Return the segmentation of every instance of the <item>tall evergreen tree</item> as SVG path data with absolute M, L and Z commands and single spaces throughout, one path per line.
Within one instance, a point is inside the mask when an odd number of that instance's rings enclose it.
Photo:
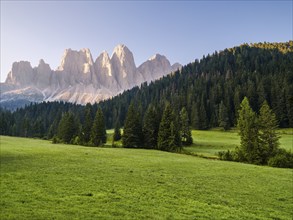
M 229 129 L 230 127 L 228 112 L 226 107 L 223 102 L 222 100 L 219 107 L 219 126 L 223 128 L 225 131 Z
M 67 113 L 64 113 L 60 121 L 58 128 L 58 136 L 60 140 L 64 143 L 68 143 L 67 144 L 72 142 L 74 137 L 76 137 L 78 133 L 78 126 L 73 114 L 74 113 L 69 112 L 65 112 Z
M 104 116 L 102 111 L 101 108 L 98 108 L 93 124 L 91 132 L 91 144 L 94 146 L 99 146 L 105 143 L 106 143 L 107 138 L 106 134 L 106 130 Z
M 155 108 L 151 103 L 148 107 L 146 112 L 144 116 L 143 127 L 144 144 L 145 148 L 148 148 L 153 149 L 157 147 L 157 142 L 159 125 L 159 121 L 157 112 Z
M 135 108 L 133 101 L 129 106 L 126 118 L 125 120 L 123 133 L 122 140 L 123 147 L 128 148 L 135 148 L 142 147 L 143 145 L 142 127 L 141 124 L 140 120 L 141 117 L 138 112 Z
M 179 128 L 178 124 L 176 122 L 175 116 L 173 111 L 169 103 L 167 103 L 160 123 L 158 134 L 158 149 L 166 151 L 176 151 L 181 149 L 181 144 Z
M 258 119 L 259 124 L 259 128 L 260 142 L 262 149 L 263 147 L 262 164 L 267 164 L 268 160 L 272 157 L 275 156 L 278 150 L 279 144 L 279 137 L 276 131 L 278 124 L 276 117 L 276 116 L 273 112 L 268 105 L 266 101 L 262 104 L 260 111 L 259 120 Z
M 208 119 L 206 110 L 205 105 L 203 99 L 202 97 L 202 99 L 199 110 L 199 122 L 198 120 L 199 125 L 200 126 L 198 126 L 200 130 L 206 130 L 208 127 Z
M 262 153 L 259 144 L 259 133 L 258 126 L 257 117 L 255 113 L 251 108 L 248 100 L 246 96 L 241 103 L 240 106 L 239 113 L 239 117 L 237 123 L 237 124 L 239 131 L 241 144 L 239 154 L 240 154 L 239 158 L 241 162 L 243 160 L 250 163 L 259 164 L 261 164 L 262 158 Z
M 85 119 L 84 120 L 84 124 L 82 125 L 81 138 L 80 136 L 82 144 L 89 144 L 91 137 L 92 123 L 93 125 L 92 118 L 92 107 L 90 103 L 88 103 L 85 108 L 84 111 L 84 115 Z
M 180 124 L 181 136 L 181 140 L 183 145 L 191 145 L 193 141 L 189 125 L 189 120 L 187 111 L 185 107 L 184 106 L 180 112 Z
M 194 102 L 193 101 L 191 112 L 191 124 L 192 128 L 197 129 L 199 129 L 199 116 L 197 104 Z
M 118 120 L 115 125 L 113 137 L 114 142 L 115 141 L 119 141 L 121 138 L 121 132 Z

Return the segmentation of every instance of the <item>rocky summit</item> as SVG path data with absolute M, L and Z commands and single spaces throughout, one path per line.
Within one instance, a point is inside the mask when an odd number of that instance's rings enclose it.
M 112 97 L 126 90 L 145 82 L 151 82 L 179 69 L 181 65 L 177 63 L 171 65 L 168 59 L 164 56 L 156 54 L 136 68 L 132 52 L 124 45 L 118 45 L 111 56 L 104 50 L 94 61 L 89 49 L 83 49 L 76 51 L 70 49 L 66 49 L 62 58 L 60 66 L 56 70 L 52 70 L 49 65 L 45 61 L 41 59 L 37 67 L 32 67 L 29 61 L 14 62 L 5 82 L 1 84 L 1 105 L 8 108 L 11 104 L 19 106 L 31 102 L 54 101 L 63 101 L 80 104 L 93 103 Z

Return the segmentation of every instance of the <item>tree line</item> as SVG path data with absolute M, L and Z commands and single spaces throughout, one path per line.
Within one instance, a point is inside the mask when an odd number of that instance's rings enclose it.
M 126 148 L 136 148 L 157 149 L 167 151 L 180 151 L 183 144 L 186 146 L 192 144 L 192 139 L 187 112 L 185 108 L 181 110 L 179 115 L 176 115 L 170 104 L 167 102 L 161 116 L 154 105 L 149 105 L 145 115 L 141 115 L 141 112 L 136 109 L 136 105 L 133 101 L 128 108 L 126 119 L 123 128 L 123 136 L 118 122 L 116 124 L 113 136 L 113 145 L 122 138 L 122 146 Z M 92 113 L 92 106 L 87 103 L 84 113 L 84 123 L 80 124 L 72 112 L 65 112 L 61 118 L 57 128 L 57 134 L 52 139 L 54 143 L 76 144 L 90 146 L 100 146 L 106 143 L 107 137 L 104 115 L 101 108 L 98 108 L 93 121 L 91 117 Z

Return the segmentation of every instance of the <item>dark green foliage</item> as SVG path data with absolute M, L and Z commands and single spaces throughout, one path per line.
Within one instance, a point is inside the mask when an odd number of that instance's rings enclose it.
M 158 141 L 157 145 L 159 150 L 168 151 L 177 151 L 181 149 L 181 140 L 178 125 L 176 121 L 175 115 L 169 103 L 167 103 L 164 111 L 162 117 L 159 128 L 158 135 Z
M 60 121 L 58 128 L 58 137 L 62 143 L 66 143 L 67 144 L 72 143 L 74 138 L 78 135 L 78 125 L 74 116 L 71 112 L 66 112 L 68 113 L 64 113 Z
M 86 145 L 89 144 L 91 137 L 91 132 L 93 124 L 92 113 L 92 108 L 91 104 L 88 103 L 85 108 L 84 111 L 84 117 L 85 117 L 80 136 L 80 140 L 82 144 Z
M 193 142 L 193 141 L 191 133 L 189 124 L 189 120 L 187 111 L 185 107 L 184 106 L 180 112 L 180 124 L 181 136 L 181 140 L 182 144 L 187 146 L 192 144 Z
M 235 159 L 234 152 L 229 150 L 225 151 L 222 151 L 218 152 L 218 155 L 221 160 L 232 161 L 236 160 Z
M 143 137 L 142 132 L 141 117 L 139 113 L 135 107 L 134 103 L 132 102 L 129 107 L 124 125 L 124 127 L 122 139 L 122 143 L 123 147 L 130 148 L 138 148 L 143 146 Z
M 278 149 L 277 153 L 272 157 L 269 159 L 268 164 L 268 165 L 273 167 L 288 168 L 293 168 L 293 153 L 287 151 L 283 149 Z
M 248 99 L 245 97 L 242 102 L 240 106 L 239 115 L 238 119 L 237 124 L 239 131 L 241 147 L 240 150 L 243 154 L 246 162 L 251 163 L 257 164 L 261 164 L 262 160 L 262 153 L 263 153 L 260 145 L 259 136 L 258 125 L 257 116 L 254 111 L 250 107 Z
M 229 119 L 227 107 L 224 104 L 222 100 L 219 107 L 219 126 L 222 127 L 225 131 L 229 129 L 230 128 L 230 124 Z
M 271 109 L 269 107 L 266 101 L 262 104 L 260 111 L 259 118 L 258 117 L 259 129 L 259 135 L 261 147 L 263 148 L 262 161 L 263 159 L 262 164 L 267 164 L 268 160 L 276 154 L 278 150 L 279 146 L 279 135 L 275 132 L 278 127 L 278 123 L 275 115 Z
M 106 143 L 107 138 L 106 133 L 105 121 L 103 113 L 100 107 L 99 109 L 98 107 L 91 131 L 91 145 L 95 146 L 99 146 L 105 143 Z
M 160 118 L 159 120 L 158 114 L 155 107 L 151 104 L 150 104 L 144 116 L 143 125 L 144 147 L 147 148 L 153 149 L 157 148 L 157 143 L 159 126 Z
M 192 128 L 197 129 L 199 129 L 199 121 L 198 106 L 194 103 L 192 104 L 191 117 L 191 124 Z
M 289 168 L 293 168 L 293 154 L 283 149 L 279 149 L 279 140 L 280 136 L 276 132 L 278 125 L 275 114 L 273 112 L 269 107 L 266 101 L 262 104 L 258 117 L 249 105 L 248 99 L 245 97 L 242 102 L 240 106 L 238 121 L 238 125 L 241 143 L 240 149 L 238 147 L 233 151 L 219 152 L 218 154 L 220 159 L 225 160 L 229 160 L 252 163 L 255 164 L 267 165 L 276 167 Z
M 118 122 L 116 122 L 116 123 L 113 136 L 113 141 L 119 141 L 121 138 L 121 132 L 120 127 Z

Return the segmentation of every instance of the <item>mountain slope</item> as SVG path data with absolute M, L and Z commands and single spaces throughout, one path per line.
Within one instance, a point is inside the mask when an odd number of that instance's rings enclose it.
M 149 82 L 153 81 L 180 68 L 182 66 L 175 63 L 172 67 L 170 63 L 164 56 L 157 55 L 150 62 L 146 62 L 137 68 L 135 64 L 132 52 L 124 45 L 117 45 L 111 57 L 105 51 L 100 54 L 94 62 L 93 58 L 89 49 L 84 49 L 77 51 L 66 49 L 61 60 L 61 63 L 57 70 L 51 70 L 50 66 L 41 59 L 38 66 L 33 68 L 29 62 L 23 61 L 13 63 L 11 72 L 9 72 L 5 83 L 1 83 L 1 105 L 5 106 L 5 103 L 16 102 L 19 100 L 25 100 L 29 102 L 54 101 L 66 101 L 79 104 L 94 103 L 109 98 L 146 81 Z

